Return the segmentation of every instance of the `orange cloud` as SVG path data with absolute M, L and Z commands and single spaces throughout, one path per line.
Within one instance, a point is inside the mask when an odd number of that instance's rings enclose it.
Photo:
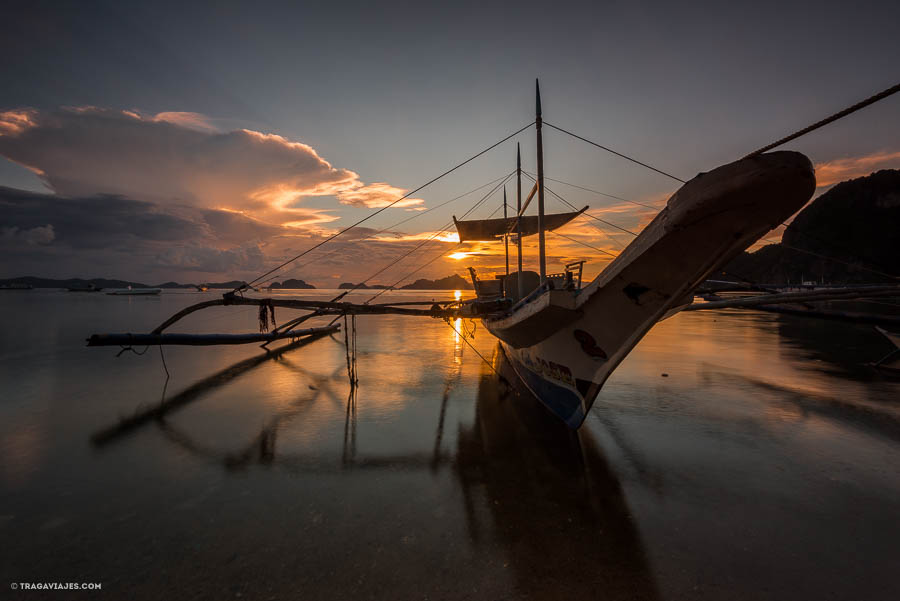
M 158 113 L 152 120 L 158 122 L 166 122 L 192 129 L 209 132 L 217 132 L 218 130 L 210 121 L 206 116 L 198 113 L 190 112 L 169 111 Z
M 457 231 L 443 231 L 439 233 L 435 231 L 426 231 L 413 234 L 400 234 L 388 232 L 366 239 L 371 239 L 384 242 L 399 242 L 418 241 L 432 239 L 440 242 L 455 243 L 459 243 L 459 237 Z
M 900 151 L 881 151 L 872 154 L 856 157 L 838 159 L 821 163 L 815 165 L 817 187 L 826 187 L 850 179 L 867 175 L 881 168 L 895 168 L 900 167 Z
M 305 197 L 335 196 L 341 204 L 371 208 L 385 207 L 407 191 L 384 182 L 365 184 L 356 172 L 331 165 L 310 146 L 278 135 L 245 129 L 220 132 L 205 115 L 191 112 L 169 111 L 152 115 L 87 106 L 65 108 L 51 112 L 23 109 L 0 112 L 0 155 L 31 169 L 57 194 L 68 196 L 112 195 L 150 201 L 161 205 L 238 210 L 259 221 L 289 226 L 293 230 L 339 219 L 325 209 L 311 210 L 301 205 Z M 393 206 L 410 210 L 422 210 L 425 201 L 410 197 Z
M 395 187 L 383 182 L 374 183 L 337 192 L 337 197 L 342 204 L 360 207 L 373 208 L 381 208 L 389 205 L 407 193 L 405 189 Z M 417 207 L 425 203 L 423 199 L 407 198 L 393 205 L 394 207 L 403 208 Z
M 21 110 L 13 110 L 0 112 L 0 135 L 15 135 L 34 125 L 34 117 L 37 111 L 30 109 L 23 109 Z

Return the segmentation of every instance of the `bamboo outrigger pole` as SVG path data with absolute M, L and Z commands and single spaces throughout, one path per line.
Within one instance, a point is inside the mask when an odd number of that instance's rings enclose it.
M 205 301 L 182 309 L 149 333 L 143 334 L 122 333 L 94 334 L 88 340 L 88 346 L 147 345 L 199 345 L 244 344 L 258 342 L 271 342 L 275 340 L 333 332 L 340 328 L 335 324 L 302 330 L 292 328 L 306 317 L 326 315 L 389 314 L 451 319 L 477 316 L 481 310 L 487 312 L 501 310 L 501 300 L 481 307 L 464 306 L 455 301 L 414 301 L 379 304 L 361 304 L 342 302 L 276 298 L 247 298 L 229 294 L 220 299 Z M 168 334 L 163 331 L 188 315 L 210 306 L 251 305 L 261 306 L 270 310 L 274 307 L 312 311 L 310 315 L 295 319 L 270 332 L 235 334 Z M 430 307 L 427 309 L 409 308 L 410 304 Z
M 536 78 L 536 118 L 535 123 L 536 127 L 537 161 L 537 179 L 538 211 L 540 284 L 544 285 L 546 281 L 546 266 L 545 243 L 544 218 L 544 189 L 542 131 L 541 101 L 540 96 L 539 82 Z

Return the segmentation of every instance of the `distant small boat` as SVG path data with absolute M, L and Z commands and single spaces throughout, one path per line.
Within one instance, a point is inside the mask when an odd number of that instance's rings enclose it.
M 160 288 L 134 288 L 130 287 L 123 289 L 114 289 L 106 292 L 107 295 L 158 295 L 162 292 Z
M 90 282 L 87 286 L 83 286 L 79 287 L 75 286 L 66 288 L 70 292 L 99 292 L 103 289 L 97 286 Z
M 200 292 L 204 292 L 208 291 L 208 286 L 204 285 L 196 285 L 195 288 Z

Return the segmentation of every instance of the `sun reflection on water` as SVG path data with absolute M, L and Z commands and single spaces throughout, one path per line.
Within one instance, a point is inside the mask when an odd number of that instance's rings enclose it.
M 460 333 L 462 328 L 462 318 L 457 318 L 454 323 L 454 362 L 457 364 L 461 364 L 462 356 L 462 341 Z

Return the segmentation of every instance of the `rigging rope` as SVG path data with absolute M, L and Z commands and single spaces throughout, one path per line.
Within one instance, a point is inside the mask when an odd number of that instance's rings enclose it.
M 418 212 L 414 215 L 384 228 L 368 236 L 354 241 L 359 242 L 370 240 L 401 225 L 462 198 L 500 181 L 508 178 L 516 172 L 513 171 L 508 174 L 495 179 L 489 182 L 471 190 L 425 210 Z M 313 258 L 294 267 L 295 271 L 310 264 L 328 257 L 339 252 L 342 249 L 338 248 L 329 252 L 324 255 Z M 266 281 L 265 283 L 274 279 L 274 277 Z
M 638 234 L 627 229 L 604 220 L 587 212 L 582 213 L 588 217 L 636 237 Z M 578 211 L 577 207 L 565 199 L 560 195 L 545 185 L 544 189 L 574 210 Z M 522 172 L 534 181 L 536 181 L 529 173 Z
M 533 125 L 533 121 L 521 128 L 441 174 L 407 193 L 389 204 L 380 208 L 373 213 L 351 225 L 341 230 L 329 237 L 265 273 L 248 283 L 237 287 L 233 292 L 237 292 L 245 289 L 303 256 L 327 243 L 382 212 L 453 172 L 512 138 Z
M 372 279 L 376 276 L 390 268 L 435 239 L 451 227 L 453 226 L 452 220 L 431 236 L 412 249 L 371 275 L 348 291 L 347 293 L 354 291 Z M 512 177 L 512 172 L 493 188 L 472 207 L 467 212 L 463 214 L 463 218 L 479 207 L 483 203 L 504 184 Z
M 618 256 L 614 254 L 569 236 L 555 231 L 550 232 L 556 235 L 560 236 L 569 240 L 576 243 L 592 249 L 609 256 L 613 258 Z
M 580 136 L 569 131 L 554 125 L 544 120 L 543 124 L 592 145 L 632 162 L 642 166 L 682 183 L 686 183 L 686 181 L 638 160 L 618 152 L 600 144 Z
M 650 209 L 657 211 L 661 210 L 661 207 L 656 207 L 651 205 L 628 199 L 613 195 L 589 188 L 585 187 L 561 180 L 550 178 L 545 175 L 544 178 L 545 180 L 563 184 L 569 186 L 599 195 Z M 534 179 L 535 175 L 528 172 L 524 172 Z
M 397 285 L 423 269 L 444 255 L 444 249 L 440 249 L 442 250 L 431 259 L 414 270 L 406 274 L 387 288 L 383 289 L 367 300 L 364 304 L 367 304 L 386 292 L 394 290 Z
M 444 248 L 439 253 L 431 259 L 414 270 L 406 274 L 387 288 L 383 289 L 363 303 L 367 304 L 373 300 L 386 292 L 394 289 L 400 283 L 411 276 L 420 271 L 444 255 Z M 461 216 L 460 221 L 477 209 L 482 204 L 512 177 L 512 173 L 490 191 L 480 200 Z M 454 224 L 451 222 L 446 225 L 426 242 L 430 242 L 441 233 L 451 227 Z M 412 250 L 418 250 L 421 245 Z
M 332 235 L 246 284 L 236 287 L 233 292 L 238 292 L 247 288 L 291 263 L 377 215 L 486 153 L 530 127 L 536 122 L 533 121 L 457 165 L 364 218 Z M 770 150 L 855 112 L 900 91 L 900 83 L 889 88 L 796 132 L 778 140 L 745 156 L 749 158 Z M 542 122 L 549 127 L 665 176 L 685 184 L 685 180 L 631 157 L 548 122 Z M 651 206 L 621 198 L 558 180 L 551 180 L 585 190 L 649 208 L 656 208 Z M 636 233 L 606 221 L 591 214 L 585 213 L 590 218 L 635 236 Z M 544 186 L 546 190 L 574 209 L 575 207 L 555 192 Z M 898 277 L 854 265 L 852 266 L 893 278 Z M 817 254 L 823 258 L 841 262 L 835 258 Z M 793 249 L 815 255 L 810 251 Z
M 813 131 L 821 127 L 846 116 L 863 108 L 892 95 L 900 91 L 900 83 L 891 87 L 830 116 L 823 119 L 809 126 L 750 153 L 743 158 L 750 158 L 782 145 L 787 142 Z

